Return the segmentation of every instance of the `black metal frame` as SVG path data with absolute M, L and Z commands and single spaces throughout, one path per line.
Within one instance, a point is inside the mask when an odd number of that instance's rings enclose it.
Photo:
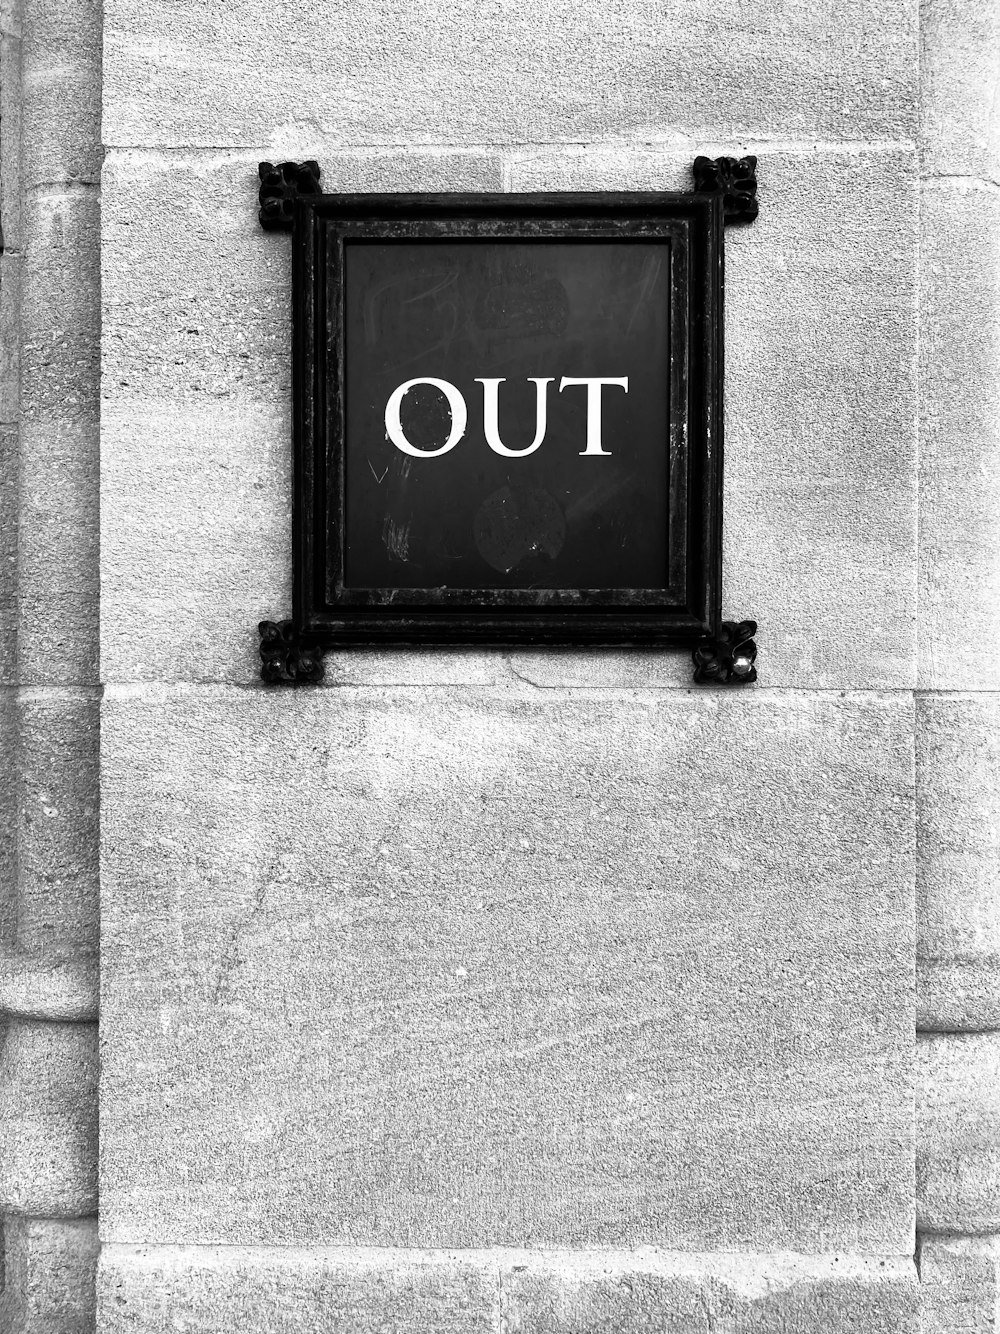
M 317 164 L 261 164 L 261 224 L 270 229 L 293 229 L 293 608 L 291 621 L 261 623 L 262 676 L 269 681 L 316 681 L 322 674 L 322 652 L 327 647 L 376 643 L 658 645 L 693 648 L 721 632 L 724 224 L 756 217 L 754 159 L 696 160 L 696 191 L 689 193 L 486 195 L 322 195 Z M 345 240 L 358 239 L 569 239 L 619 241 L 669 239 L 671 243 L 671 401 L 669 488 L 671 551 L 672 589 L 345 589 L 343 584 L 344 446 L 343 256 Z M 701 673 L 697 678 L 725 683 L 753 678 L 745 674 Z

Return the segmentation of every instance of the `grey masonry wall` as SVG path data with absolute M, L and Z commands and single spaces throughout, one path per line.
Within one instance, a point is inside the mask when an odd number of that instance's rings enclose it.
M 912 1124 L 916 508 L 917 26 L 912 6 L 852 7 L 827 20 L 781 5 L 744 45 L 727 37 L 728 20 L 641 4 L 587 12 L 576 6 L 303 7 L 276 25 L 267 7 L 105 5 L 102 398 L 102 1323 L 107 1330 L 232 1326 L 301 1329 L 348 1317 L 357 1328 L 553 1327 L 677 1318 L 682 1329 L 732 1308 L 759 1325 L 911 1327 L 916 1307 Z M 254 225 L 257 161 L 317 157 L 326 189 L 687 189 L 695 154 L 759 153 L 762 219 L 728 243 L 726 604 L 762 622 L 762 688 L 732 697 L 691 689 L 689 661 L 662 653 L 334 653 L 323 688 L 275 694 L 257 683 L 253 626 L 289 608 L 289 244 Z
M 900 1331 L 994 1330 L 1000 1199 L 996 806 L 998 665 L 996 488 L 998 17 L 982 0 L 741 6 L 410 3 L 231 5 L 107 0 L 101 13 L 83 0 L 27 0 L 4 14 L 4 228 L 3 317 L 22 355 L 5 364 L 6 511 L 16 523 L 5 572 L 13 856 L 6 874 L 0 1158 L 8 1274 L 0 1308 L 13 1334 L 310 1329 Z M 727 234 L 725 611 L 760 620 L 760 684 L 734 693 L 693 687 L 684 656 L 660 652 L 346 651 L 329 654 L 325 684 L 284 693 L 258 682 L 255 624 L 290 610 L 289 239 L 256 226 L 257 161 L 318 158 L 326 190 L 685 189 L 696 154 L 758 154 L 761 218 Z M 94 1308 L 93 976 L 99 850 L 101 967 L 100 1263 Z

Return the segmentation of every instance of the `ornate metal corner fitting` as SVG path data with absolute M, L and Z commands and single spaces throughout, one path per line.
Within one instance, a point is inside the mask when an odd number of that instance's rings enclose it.
M 259 193 L 260 210 L 259 215 L 260 225 L 267 230 L 286 230 L 291 228 L 295 198 L 304 195 L 319 195 L 320 167 L 317 161 L 311 160 L 302 163 L 288 162 L 279 163 L 261 162 L 258 169 L 261 182 Z
M 757 629 L 756 621 L 723 622 L 715 635 L 706 635 L 694 650 L 692 657 L 695 666 L 694 679 L 696 683 L 713 683 L 725 685 L 751 684 L 758 678 L 754 664 L 758 650 L 753 638 Z
M 743 158 L 723 157 L 716 159 L 700 156 L 694 160 L 693 168 L 696 192 L 722 193 L 724 200 L 724 214 L 726 222 L 751 222 L 758 216 L 759 208 L 757 200 L 756 155 Z
M 276 622 L 264 620 L 259 623 L 261 667 L 261 679 L 267 684 L 286 684 L 317 683 L 323 679 L 324 669 L 321 650 L 302 646 L 299 642 L 297 633 L 291 620 Z

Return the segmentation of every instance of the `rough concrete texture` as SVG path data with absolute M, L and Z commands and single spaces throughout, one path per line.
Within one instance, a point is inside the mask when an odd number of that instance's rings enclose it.
M 104 1246 L 98 1273 L 98 1317 L 101 1334 L 163 1334 L 180 1328 L 199 1334 L 237 1330 L 267 1330 L 269 1334 L 297 1334 L 328 1329 L 343 1334 L 381 1334 L 385 1331 L 417 1330 L 432 1334 L 494 1334 L 498 1327 L 499 1269 L 468 1255 L 431 1256 L 417 1252 L 325 1252 L 321 1250 Z
M 0 224 L 3 232 L 5 253 L 17 252 L 21 245 L 21 164 L 20 160 L 22 107 L 21 63 L 22 35 L 20 5 L 12 0 L 0 0 L 0 127 Z
M 919 1239 L 917 1255 L 920 1277 L 921 1334 L 997 1334 L 1000 1329 L 1000 1240 L 996 1237 L 972 1238 L 955 1238 L 924 1236 Z
M 535 1260 L 501 1273 L 501 1308 L 507 1334 L 678 1334 L 731 1330 L 746 1334 L 836 1334 L 840 1331 L 862 1334 L 917 1334 L 919 1327 L 916 1273 L 911 1258 L 859 1259 L 851 1257 L 753 1256 L 646 1256 L 641 1254 L 611 1263 L 599 1255 L 572 1256 L 556 1263 Z
M 914 161 L 908 153 L 773 153 L 762 163 L 762 215 L 752 228 L 728 232 L 727 453 L 725 576 L 727 614 L 754 616 L 761 624 L 760 678 L 771 685 L 904 687 L 913 683 L 915 452 Z M 253 625 L 289 609 L 289 250 L 287 237 L 263 234 L 254 224 L 256 174 L 248 156 L 111 154 L 105 173 L 102 664 L 105 679 L 255 679 Z M 692 151 L 648 151 L 523 153 L 511 164 L 508 183 L 513 189 L 688 188 Z M 532 680 L 568 685 L 688 684 L 691 666 L 682 654 L 512 656 Z M 429 188 L 482 175 L 481 189 L 494 185 L 492 160 L 417 155 L 409 163 L 390 155 L 322 157 L 328 188 L 382 188 L 424 181 Z M 396 682 L 499 679 L 503 669 L 494 656 L 344 655 L 331 660 L 329 681 Z
M 533 690 L 340 691 L 271 692 L 185 686 L 106 693 L 102 726 L 102 1222 L 107 1240 L 300 1244 L 661 1244 L 684 1248 L 904 1251 L 911 1243 L 912 713 L 898 697 Z
M 18 428 L 0 425 L 0 684 L 7 685 L 16 680 L 17 578 L 17 504 Z
M 917 1144 L 917 1222 L 921 1231 L 972 1234 L 1000 1231 L 1000 1138 L 996 1132 L 1000 1121 L 1000 1032 L 918 1035 L 916 1076 Z
M 21 948 L 52 957 L 97 950 L 99 933 L 99 698 L 96 688 L 89 691 L 23 691 L 18 698 L 19 718 L 18 759 L 19 786 L 17 943 Z
M 97 422 L 33 423 L 22 426 L 20 438 L 20 524 L 18 538 L 18 576 L 19 580 L 17 658 L 19 679 L 24 685 L 86 685 L 97 680 L 99 629 L 99 519 L 97 510 L 100 436 Z
M 181 0 L 149 6 L 138 0 L 113 0 L 105 5 L 104 140 L 111 145 L 274 145 L 282 149 L 328 135 L 347 145 L 380 143 L 581 141 L 609 135 L 659 139 L 759 135 L 783 138 L 894 138 L 914 135 L 916 85 L 916 6 L 905 0 L 852 0 L 815 7 L 780 0 L 737 26 L 715 6 L 636 0 L 586 8 L 570 0 L 551 0 L 543 8 L 465 0 L 410 0 L 406 5 L 334 3 L 297 8 L 293 28 L 279 27 L 266 0 L 249 0 L 239 8 L 214 0 L 193 7 Z
M 63 422 L 76 419 L 95 420 L 99 404 L 100 348 L 100 199 L 97 187 L 81 184 L 72 189 L 62 185 L 36 190 L 24 201 L 26 246 L 22 314 L 21 417 L 26 421 Z
M 930 176 L 969 176 L 1000 183 L 1000 119 L 996 94 L 1000 79 L 1000 8 L 991 0 L 922 0 L 920 11 L 921 43 L 921 133 L 923 174 Z
M 28 0 L 24 7 L 22 74 L 28 92 L 24 104 L 22 168 L 22 188 L 27 192 L 41 184 L 65 181 L 95 181 L 99 178 L 101 157 L 101 0 Z
M 922 191 L 920 549 L 920 684 L 931 690 L 994 690 L 1000 688 L 1000 520 L 1000 415 L 997 410 L 996 386 L 1000 373 L 1000 191 L 978 182 L 948 181 L 927 183 Z
M 917 908 L 918 1026 L 925 1029 L 958 1030 L 1000 1028 L 1000 734 L 1000 696 L 988 692 L 964 695 L 924 695 L 917 698 Z
M 0 1210 L 40 1217 L 84 1217 L 97 1211 L 97 1034 L 96 1025 L 47 1022 L 17 1018 L 10 1020 L 0 1058 L 0 1124 L 5 1128 L 0 1144 Z
M 916 1273 L 909 1258 L 860 1260 L 843 1257 L 673 1255 L 653 1252 L 532 1255 L 516 1252 L 311 1251 L 228 1248 L 137 1247 L 110 1245 L 102 1252 L 99 1283 L 101 1334 L 160 1334 L 180 1328 L 203 1334 L 240 1329 L 266 1329 L 272 1334 L 297 1334 L 323 1329 L 365 1334 L 388 1330 L 452 1331 L 456 1334 L 490 1334 L 499 1329 L 515 1334 L 600 1334 L 655 1330 L 668 1334 L 704 1334 L 705 1328 L 765 1334 L 916 1334 Z
M 99 1249 L 97 1218 L 64 1220 L 8 1217 L 4 1231 L 5 1282 L 0 1297 L 0 1327 L 8 1334 L 91 1334 L 94 1329 L 95 1305 L 94 1279 Z
M 16 765 L 12 763 L 0 764 L 0 951 L 10 950 L 14 944 L 16 927 L 17 857 L 17 833 L 20 792 Z M 0 686 L 0 755 L 11 757 L 16 756 L 18 724 L 17 690 L 8 686 Z

